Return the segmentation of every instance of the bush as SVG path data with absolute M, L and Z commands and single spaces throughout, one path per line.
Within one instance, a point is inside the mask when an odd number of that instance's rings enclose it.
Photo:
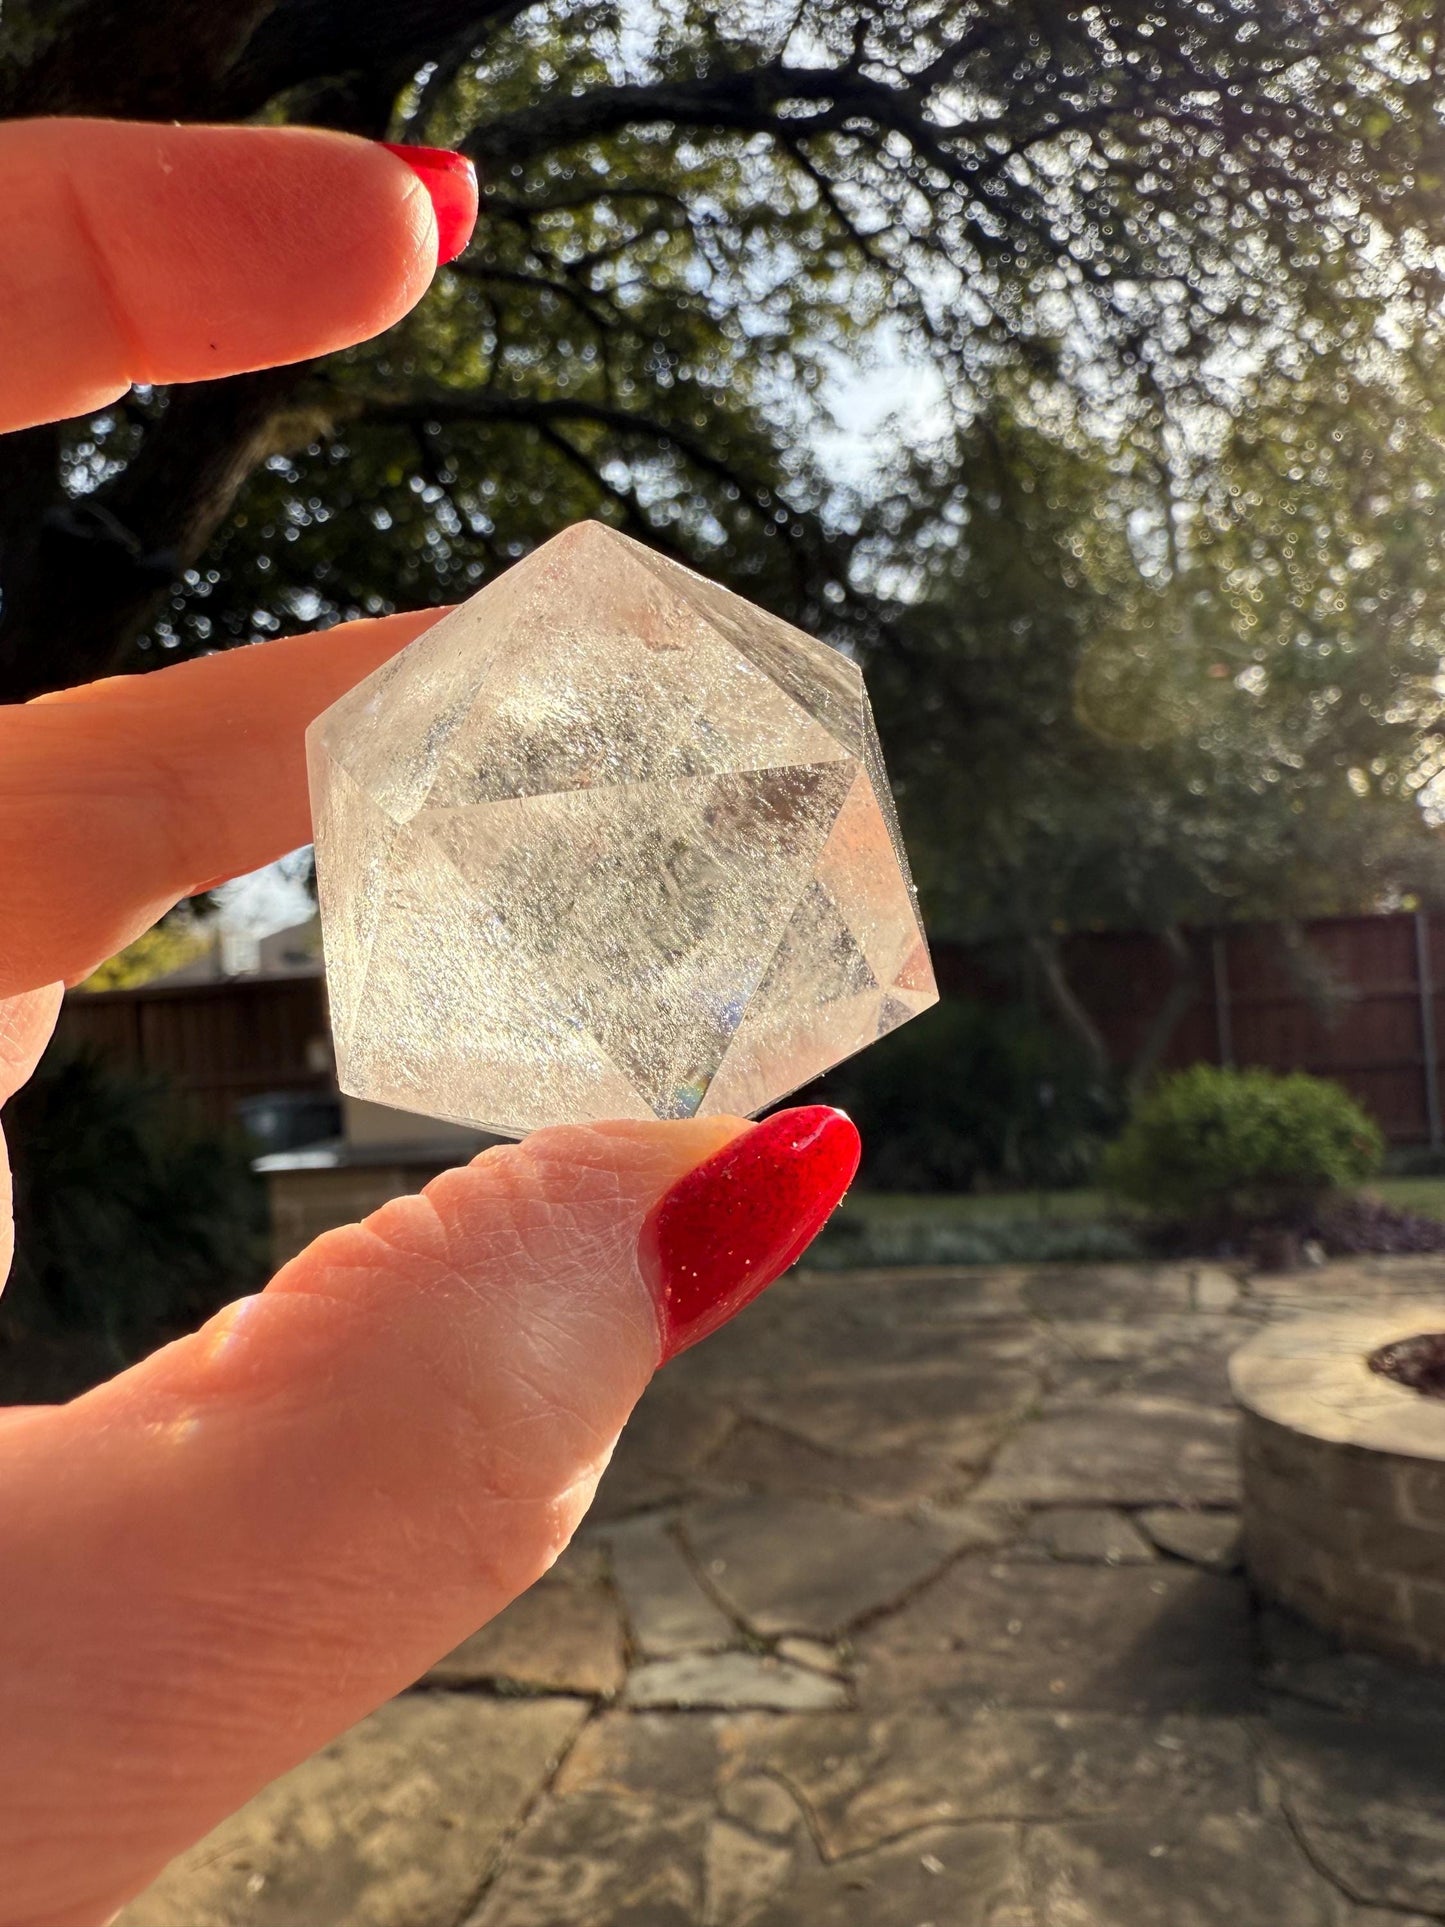
M 242 1143 L 193 1124 L 163 1080 L 122 1070 L 87 1052 L 51 1051 L 4 1111 L 14 1170 L 17 1247 L 13 1275 L 0 1304 L 0 1336 L 12 1353 L 6 1375 L 11 1390 L 27 1345 L 48 1359 L 69 1349 L 90 1378 L 129 1361 L 198 1324 L 228 1299 L 257 1287 L 265 1279 L 265 1198 Z
M 1303 1074 L 1280 1076 L 1260 1070 L 1236 1071 L 1201 1065 L 1167 1078 L 1137 1105 L 1124 1132 L 1104 1157 L 1101 1173 L 1105 1185 L 1127 1199 L 1193 1219 L 1235 1217 L 1276 1219 L 1304 1213 L 1324 1195 L 1358 1185 L 1378 1170 L 1384 1149 L 1381 1133 L 1364 1110 L 1337 1084 Z
M 939 1006 L 833 1072 L 812 1096 L 841 1105 L 856 1119 L 865 1145 L 861 1184 L 872 1190 L 923 1192 L 1078 1185 L 1091 1177 L 1107 1137 L 1117 1128 L 1121 1108 L 1112 1089 L 1100 1082 L 1065 1038 L 1022 1005 L 989 1005 L 957 1000 Z

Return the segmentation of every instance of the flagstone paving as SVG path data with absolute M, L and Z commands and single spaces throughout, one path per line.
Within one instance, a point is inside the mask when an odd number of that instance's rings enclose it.
M 794 1275 L 721 1335 L 669 1367 L 643 1400 L 577 1542 L 542 1583 L 400 1697 L 237 1813 L 121 1915 L 121 1927 L 927 1927 L 1420 1927 L 1445 1920 L 1445 1680 L 1347 1653 L 1252 1598 L 1239 1566 L 1234 1420 L 1223 1372 L 1228 1355 L 1260 1322 L 1309 1310 L 1430 1299 L 1445 1318 L 1445 1262 L 1405 1258 L 1245 1282 L 1222 1266 L 1016 1268 Z

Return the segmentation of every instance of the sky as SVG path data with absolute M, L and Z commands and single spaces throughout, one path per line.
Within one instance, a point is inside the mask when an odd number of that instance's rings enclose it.
M 221 929 L 259 937 L 306 920 L 314 913 L 314 903 L 303 882 L 294 873 L 296 865 L 284 862 L 268 865 L 222 886 L 215 892 L 220 912 Z
M 820 448 L 830 473 L 851 486 L 866 486 L 898 448 L 919 446 L 939 438 L 953 419 L 938 366 L 906 354 L 895 339 L 874 340 L 869 363 L 839 361 L 823 403 L 833 425 L 822 432 Z

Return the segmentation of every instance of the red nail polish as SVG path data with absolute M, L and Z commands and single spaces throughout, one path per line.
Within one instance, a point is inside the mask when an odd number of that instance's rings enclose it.
M 478 214 L 478 186 L 474 164 L 465 156 L 455 151 L 389 143 L 379 143 L 410 166 L 428 192 L 434 206 L 438 235 L 438 266 L 450 262 L 463 251 L 471 237 Z
M 775 1113 L 688 1173 L 654 1207 L 643 1228 L 640 1249 L 642 1267 L 657 1300 L 663 1331 L 664 1362 L 716 1330 L 793 1264 L 833 1212 L 856 1173 L 861 1147 L 857 1130 L 847 1115 L 823 1105 Z

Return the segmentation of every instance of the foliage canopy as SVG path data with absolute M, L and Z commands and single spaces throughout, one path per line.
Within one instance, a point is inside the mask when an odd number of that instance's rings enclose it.
M 131 398 L 95 419 L 11 438 L 0 451 L 0 693 L 13 696 L 289 628 L 461 595 L 570 518 L 600 513 L 870 658 L 932 908 L 956 934 L 1045 942 L 1056 924 L 1336 907 L 1432 881 L 1416 800 L 1438 765 L 1441 443 L 1440 14 L 1421 0 L 1148 0 L 872 0 L 512 6 L 511 0 L 247 0 L 216 18 L 190 0 L 117 10 L 106 0 L 11 0 L 0 24 L 0 112 L 303 120 L 396 139 L 465 146 L 487 190 L 478 239 L 407 323 L 380 341 L 309 366 Z M 822 428 L 830 379 L 872 354 L 907 367 L 934 406 L 888 481 L 838 473 Z

